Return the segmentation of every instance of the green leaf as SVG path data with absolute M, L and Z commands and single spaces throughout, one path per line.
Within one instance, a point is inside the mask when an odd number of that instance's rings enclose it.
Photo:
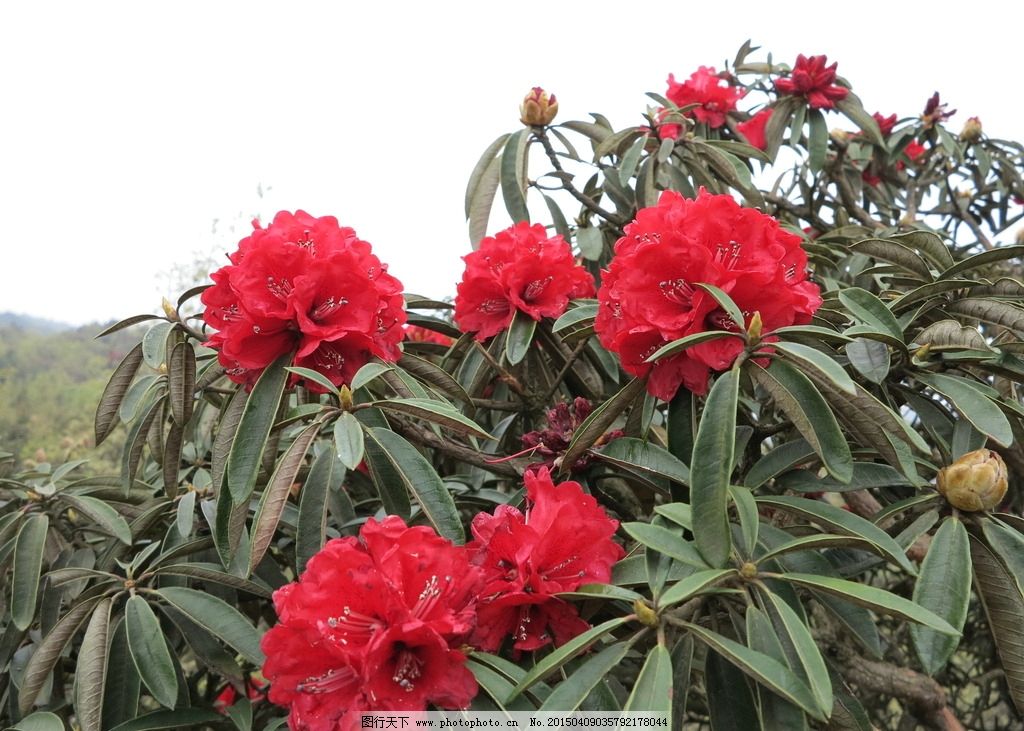
M 187 539 L 191 534 L 194 520 L 195 511 L 196 491 L 190 489 L 181 498 L 178 502 L 176 509 L 176 526 L 180 536 Z
M 504 701 L 511 693 L 513 686 L 509 679 L 493 668 L 480 662 L 475 661 L 479 653 L 474 653 L 471 659 L 467 661 L 466 666 L 473 674 L 479 686 L 501 710 L 534 711 L 535 707 L 524 697 L 520 696 L 506 707 Z
M 914 378 L 948 398 L 964 418 L 982 433 L 986 434 L 1002 446 L 1009 446 L 1013 441 L 1013 433 L 1008 420 L 999 407 L 978 387 L 971 381 L 959 377 L 942 374 L 915 373 Z
M 658 599 L 659 608 L 667 607 L 689 599 L 720 583 L 724 578 L 736 575 L 735 569 L 712 569 L 698 571 L 676 582 L 665 589 Z
M 752 649 L 765 654 L 781 663 L 788 665 L 791 661 L 787 656 L 775 629 L 767 615 L 756 606 L 750 604 L 745 611 L 746 645 Z M 807 727 L 806 717 L 799 708 L 778 696 L 765 690 L 759 690 L 761 705 L 761 715 L 764 720 L 763 728 L 768 729 L 783 729 L 787 731 L 806 731 Z
M 815 369 L 828 378 L 841 390 L 851 394 L 856 394 L 856 386 L 852 379 L 841 366 L 832 357 L 818 349 L 797 343 L 783 342 L 775 342 L 771 347 L 784 353 L 794 359 Z
M 798 706 L 811 716 L 820 720 L 825 720 L 826 716 L 818 709 L 818 705 L 809 688 L 787 667 L 770 656 L 746 647 L 726 637 L 695 624 L 685 623 L 686 628 L 709 647 L 744 672 L 775 693 Z
M 1010 303 L 991 299 L 977 298 L 966 298 L 953 301 L 945 304 L 943 309 L 949 313 L 976 319 L 980 321 L 1007 328 L 1016 332 L 1019 336 L 1024 336 L 1024 310 Z
M 512 365 L 516 365 L 524 359 L 532 343 L 537 323 L 528 315 L 521 311 L 517 310 L 506 334 L 506 346 L 505 353 L 507 361 Z
M 713 650 L 709 650 L 705 655 L 704 668 L 704 682 L 707 698 L 707 710 L 711 731 L 735 731 L 739 729 L 754 731 L 762 731 L 763 727 L 759 718 L 758 708 L 748 680 L 742 671 Z
M 354 392 L 365 386 L 383 374 L 391 370 L 391 366 L 379 362 L 371 361 L 360 368 L 353 377 L 349 388 Z
M 370 406 L 375 406 L 383 410 L 406 414 L 435 423 L 454 431 L 486 439 L 495 438 L 471 419 L 465 416 L 451 405 L 441 401 L 421 398 L 397 398 L 371 402 Z
M 731 533 L 728 517 L 728 489 L 734 461 L 736 416 L 739 393 L 739 369 L 735 368 L 718 376 L 708 395 L 697 433 L 691 465 L 691 505 L 693 512 L 696 548 L 711 567 L 723 567 L 728 560 L 731 548 Z
M 379 448 L 408 493 L 415 497 L 427 519 L 440 535 L 458 544 L 464 543 L 465 534 L 452 496 L 432 466 L 420 452 L 402 437 L 387 429 L 374 428 L 369 430 L 369 437 Z
M 765 592 L 767 599 L 789 638 L 791 644 L 797 655 L 810 688 L 822 716 L 827 717 L 831 712 L 833 705 L 832 689 L 828 669 L 811 633 L 799 615 L 781 598 L 770 592 Z
M 238 505 L 247 503 L 255 486 L 261 463 L 271 430 L 275 421 L 288 375 L 285 366 L 294 357 L 290 353 L 280 357 L 263 372 L 247 398 L 228 458 L 225 473 L 225 480 L 233 502 Z
M 183 427 L 191 417 L 193 410 L 196 385 L 196 358 L 194 350 L 191 344 L 187 342 L 179 342 L 173 349 L 168 360 L 168 382 L 169 400 L 172 416 L 176 424 Z
M 659 553 L 698 568 L 706 568 L 707 565 L 693 545 L 672 531 L 660 526 L 644 522 L 631 522 L 622 524 L 623 530 L 635 540 Z
M 557 596 L 564 598 L 570 598 L 575 597 L 582 598 L 615 599 L 629 602 L 631 603 L 639 599 L 642 599 L 642 595 L 628 589 L 611 584 L 596 584 L 586 584 L 579 587 L 575 591 L 557 593 Z
M 107 383 L 100 398 L 94 420 L 95 446 L 100 445 L 114 430 L 118 424 L 118 416 L 121 403 L 133 380 L 142 362 L 142 347 L 141 342 L 127 353 L 117 367 Z
M 751 555 L 756 547 L 760 520 L 757 507 L 751 490 L 741 486 L 729 485 L 729 495 L 736 508 L 737 515 L 740 523 L 741 535 L 743 542 L 743 554 L 746 558 Z
M 881 613 L 899 617 L 932 628 L 942 633 L 957 636 L 961 634 L 945 620 L 934 613 L 910 601 L 884 590 L 847 580 L 830 577 L 796 573 L 787 573 L 778 577 L 789 582 L 835 595 L 854 603 Z
M 837 101 L 836 108 L 863 131 L 873 143 L 881 147 L 885 147 L 885 141 L 881 134 L 878 124 L 871 115 L 867 114 L 858 98 L 852 94 L 848 94 L 845 98 Z
M 502 193 L 506 209 L 514 222 L 529 222 L 529 214 L 527 208 L 525 196 L 526 186 L 525 174 L 527 159 L 528 143 L 530 139 L 531 130 L 523 129 L 511 134 L 505 145 L 501 156 L 500 179 Z
M 48 517 L 43 514 L 33 514 L 24 519 L 16 537 L 13 552 L 13 573 L 11 581 L 11 620 L 18 629 L 27 630 L 33 623 L 37 601 L 38 590 L 44 555 L 44 549 L 49 523 Z
M 103 702 L 108 664 L 108 644 L 112 601 L 108 597 L 99 601 L 92 613 L 79 650 L 75 673 L 75 713 L 81 731 L 101 731 Z
M 599 309 L 598 304 L 581 304 L 569 309 L 555 321 L 552 327 L 553 332 L 567 338 L 581 328 L 593 332 L 593 324 Z
M 659 643 L 648 655 L 623 710 L 625 712 L 643 712 L 664 713 L 667 717 L 671 716 L 673 688 L 673 665 L 670 653 L 664 645 Z M 673 724 L 669 718 L 669 728 Z
M 605 648 L 582 664 L 579 668 L 563 681 L 557 685 L 541 706 L 540 711 L 572 712 L 576 710 L 597 684 L 605 678 L 623 659 L 631 646 L 630 642 L 619 642 Z
M 295 540 L 296 566 L 296 573 L 301 574 L 310 558 L 322 548 L 326 539 L 328 492 L 332 486 L 334 464 L 337 460 L 336 452 L 333 446 L 328 446 L 315 459 L 301 490 Z
M 826 156 L 829 136 L 825 118 L 820 110 L 812 108 L 809 112 L 810 132 L 808 145 L 809 149 L 809 164 L 811 171 L 816 173 L 823 169 Z
M 729 317 L 738 329 L 741 336 L 746 338 L 746 320 L 741 310 L 727 293 L 715 286 L 707 283 L 695 283 L 696 287 L 703 290 L 713 297 L 721 308 Z
M 591 453 L 600 460 L 616 465 L 650 474 L 684 484 L 688 484 L 690 477 L 689 469 L 685 464 L 663 448 L 636 438 L 622 437 L 609 442 L 599 450 L 595 450 Z
M 116 622 L 110 642 L 107 682 L 103 706 L 102 725 L 106 730 L 137 716 L 141 684 L 140 678 L 132 660 L 127 638 L 126 621 Z
M 926 261 L 911 247 L 900 241 L 889 239 L 870 238 L 856 242 L 850 245 L 850 250 L 857 253 L 863 253 L 875 259 L 894 264 L 907 272 L 928 282 L 932 279 L 931 269 Z
M 108 731 L 158 731 L 166 729 L 183 729 L 208 724 L 215 724 L 225 721 L 224 716 L 211 710 L 196 708 L 181 708 L 173 710 L 162 710 L 151 712 L 115 727 Z
M 339 395 L 338 387 L 329 379 L 321 373 L 311 369 L 300 367 L 286 367 L 285 370 L 290 373 L 294 374 L 305 380 L 316 384 L 327 392 L 337 396 Z
M 758 504 L 767 506 L 806 518 L 843 534 L 860 538 L 874 545 L 894 562 L 911 574 L 916 574 L 916 569 L 906 556 L 903 550 L 890 535 L 872 523 L 857 515 L 831 505 L 822 501 L 793 496 L 765 496 L 757 498 Z
M 141 679 L 156 701 L 168 708 L 174 708 L 179 690 L 173 662 L 167 647 L 163 632 L 155 615 L 144 598 L 137 595 L 128 599 L 125 608 L 125 622 L 128 642 L 132 658 Z
M 586 227 L 584 228 L 578 228 L 576 232 L 576 245 L 584 259 L 595 261 L 599 260 L 604 251 L 604 238 L 601 229 L 596 227 Z
M 996 262 L 1019 258 L 1024 255 L 1024 244 L 1015 246 L 1001 246 L 966 258 L 949 267 L 940 275 L 939 279 L 948 279 L 967 271 Z
M 852 478 L 853 464 L 848 441 L 842 432 L 832 410 L 814 384 L 804 373 L 777 359 L 767 370 L 753 363 L 750 372 L 755 381 L 768 391 L 776 405 L 790 418 L 797 430 L 814 449 L 829 472 L 840 482 L 845 482 Z
M 993 550 L 1015 580 L 1020 588 L 1024 592 L 1024 536 L 1001 520 L 997 520 L 987 516 L 981 520 L 982 533 L 989 548 Z
M 845 351 L 850 363 L 856 371 L 873 383 L 880 384 L 885 380 L 889 373 L 891 363 L 889 349 L 885 343 L 865 338 L 856 338 L 846 346 Z
M 537 662 L 517 683 L 510 696 L 506 700 L 506 704 L 532 685 L 563 665 L 588 647 L 604 635 L 630 621 L 630 617 L 619 617 L 607 621 L 588 630 L 557 648 Z
M 240 653 L 244 658 L 255 665 L 261 666 L 265 658 L 260 648 L 260 634 L 239 611 L 222 600 L 208 593 L 181 587 L 163 587 L 156 592 L 172 606 Z
M 474 199 L 477 195 L 481 185 L 485 179 L 486 171 L 495 161 L 499 152 L 504 146 L 510 135 L 506 133 L 500 136 L 489 145 L 479 159 L 469 177 L 465 193 L 464 208 L 465 216 L 468 220 L 471 216 Z
M 272 598 L 272 590 L 266 586 L 233 574 L 225 573 L 218 565 L 196 562 L 162 565 L 154 570 L 154 574 L 161 575 L 183 576 L 198 579 L 204 582 L 213 582 L 257 596 L 267 599 Z
M 131 531 L 126 521 L 117 511 L 104 501 L 84 495 L 74 495 L 64 492 L 59 494 L 60 500 L 90 519 L 104 532 L 115 537 L 125 545 L 131 545 L 132 541 Z
M 32 714 L 24 718 L 11 728 L 11 731 L 64 731 L 65 727 L 63 722 L 60 717 L 52 713 L 40 711 Z
M 275 535 L 294 483 L 303 464 L 307 453 L 321 426 L 320 422 L 314 422 L 299 433 L 280 459 L 262 494 L 251 525 L 251 536 L 248 575 L 251 575 L 262 559 Z
M 776 546 L 756 558 L 758 562 L 765 562 L 787 553 L 804 551 L 820 548 L 854 547 L 859 549 L 882 553 L 876 546 L 863 538 L 847 535 L 819 534 L 813 534 L 795 537 L 791 540 Z
M 903 335 L 902 328 L 890 309 L 879 299 L 874 295 L 866 290 L 855 287 L 839 290 L 838 296 L 841 302 L 858 321 L 873 327 L 899 341 L 903 343 Z
M 956 630 L 963 631 L 971 596 L 971 584 L 972 576 L 969 537 L 963 523 L 954 516 L 950 516 L 942 524 L 933 537 L 927 554 L 921 565 L 913 596 L 913 601 L 943 618 Z M 944 667 L 958 646 L 960 639 L 917 625 L 911 625 L 909 629 L 917 655 L 925 671 L 933 676 Z
M 740 333 L 721 330 L 711 330 L 692 334 L 665 344 L 645 359 L 648 364 L 663 358 L 675 355 L 697 345 L 707 342 L 728 337 L 743 337 Z
M 335 423 L 333 433 L 335 445 L 339 459 L 345 467 L 354 471 L 362 461 L 364 456 L 364 435 L 362 426 L 352 413 L 347 411 L 342 413 Z
M 562 459 L 563 471 L 576 462 L 611 426 L 618 417 L 636 398 L 644 389 L 644 379 L 632 379 L 616 394 L 595 409 L 578 427 Z

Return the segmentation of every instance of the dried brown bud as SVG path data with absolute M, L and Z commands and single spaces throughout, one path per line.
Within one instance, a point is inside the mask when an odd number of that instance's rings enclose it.
M 964 511 L 973 512 L 992 509 L 998 505 L 1005 495 L 1008 485 L 1008 474 L 1006 465 L 1000 455 L 986 448 L 982 448 L 965 454 L 952 464 L 940 470 L 937 476 L 937 489 L 952 506 Z
M 967 119 L 960 133 L 960 140 L 970 143 L 974 143 L 980 140 L 982 136 L 982 124 L 979 118 L 975 116 Z
M 526 126 L 545 126 L 550 124 L 557 114 L 558 104 L 555 95 L 550 95 L 540 87 L 534 87 L 523 100 L 520 107 L 521 121 Z

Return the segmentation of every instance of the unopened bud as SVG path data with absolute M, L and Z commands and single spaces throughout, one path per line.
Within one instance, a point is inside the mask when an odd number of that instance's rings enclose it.
M 975 143 L 981 139 L 983 128 L 979 118 L 975 116 L 967 119 L 960 133 L 960 140 L 970 143 Z
M 965 454 L 952 464 L 940 470 L 937 476 L 937 489 L 952 506 L 964 511 L 973 512 L 992 509 L 998 505 L 1005 495 L 1008 485 L 1008 473 L 1006 465 L 1000 455 L 986 448 L 982 448 Z
M 829 135 L 832 139 L 840 143 L 847 143 L 852 133 L 842 129 L 837 128 L 830 130 Z
M 759 340 L 762 334 L 763 328 L 762 318 L 759 311 L 755 311 L 747 327 L 748 338 L 751 342 L 755 342 Z
M 1022 229 L 1018 229 L 1015 235 L 1015 240 L 1018 245 L 1024 245 L 1024 228 L 1020 228 Z
M 740 568 L 739 572 L 742 578 L 749 580 L 756 578 L 758 575 L 758 570 L 756 564 L 749 562 L 744 562 Z
M 172 321 L 178 321 L 179 317 L 175 307 L 167 298 L 162 298 L 162 302 L 161 305 L 166 317 Z
M 654 627 L 658 625 L 658 618 L 656 612 L 642 599 L 639 598 L 634 601 L 633 608 L 638 621 L 646 626 Z
M 526 126 L 545 126 L 550 124 L 557 114 L 558 104 L 555 95 L 550 95 L 540 87 L 534 87 L 523 100 L 520 107 L 521 121 Z
M 166 363 L 162 363 L 158 366 L 157 371 L 162 375 L 164 375 L 168 373 L 168 367 Z
M 339 390 L 339 399 L 342 410 L 347 411 L 351 410 L 354 402 L 352 392 L 347 385 L 342 385 Z

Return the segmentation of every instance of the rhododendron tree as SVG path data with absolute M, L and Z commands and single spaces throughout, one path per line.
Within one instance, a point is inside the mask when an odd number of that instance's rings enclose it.
M 128 731 L 149 728 L 358 729 L 363 710 L 652 710 L 672 729 L 1019 729 L 1024 702 L 1024 564 L 1024 421 L 1023 148 L 971 118 L 951 132 L 951 110 L 935 90 L 910 88 L 903 108 L 869 112 L 872 92 L 839 75 L 846 60 L 810 54 L 782 61 L 745 44 L 731 63 L 713 68 L 685 58 L 694 74 L 611 91 L 638 99 L 634 119 L 560 120 L 554 93 L 534 87 L 468 176 L 465 272 L 440 301 L 403 291 L 402 261 L 379 262 L 370 245 L 332 217 L 284 211 L 237 243 L 224 241 L 229 262 L 158 315 L 134 316 L 107 329 L 137 328 L 139 341 L 115 370 L 96 410 L 96 443 L 120 430 L 125 445 L 119 475 L 94 474 L 86 464 L 0 464 L 0 670 L 0 726 Z

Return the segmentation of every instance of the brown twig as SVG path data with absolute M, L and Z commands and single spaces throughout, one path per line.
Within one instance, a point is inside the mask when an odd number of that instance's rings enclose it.
M 393 415 L 389 415 L 389 420 L 397 433 L 417 443 L 434 449 L 464 462 L 471 464 L 498 475 L 518 479 L 522 474 L 525 468 L 518 462 L 488 462 L 488 456 L 473 449 L 443 438 L 426 428 L 412 423 Z

